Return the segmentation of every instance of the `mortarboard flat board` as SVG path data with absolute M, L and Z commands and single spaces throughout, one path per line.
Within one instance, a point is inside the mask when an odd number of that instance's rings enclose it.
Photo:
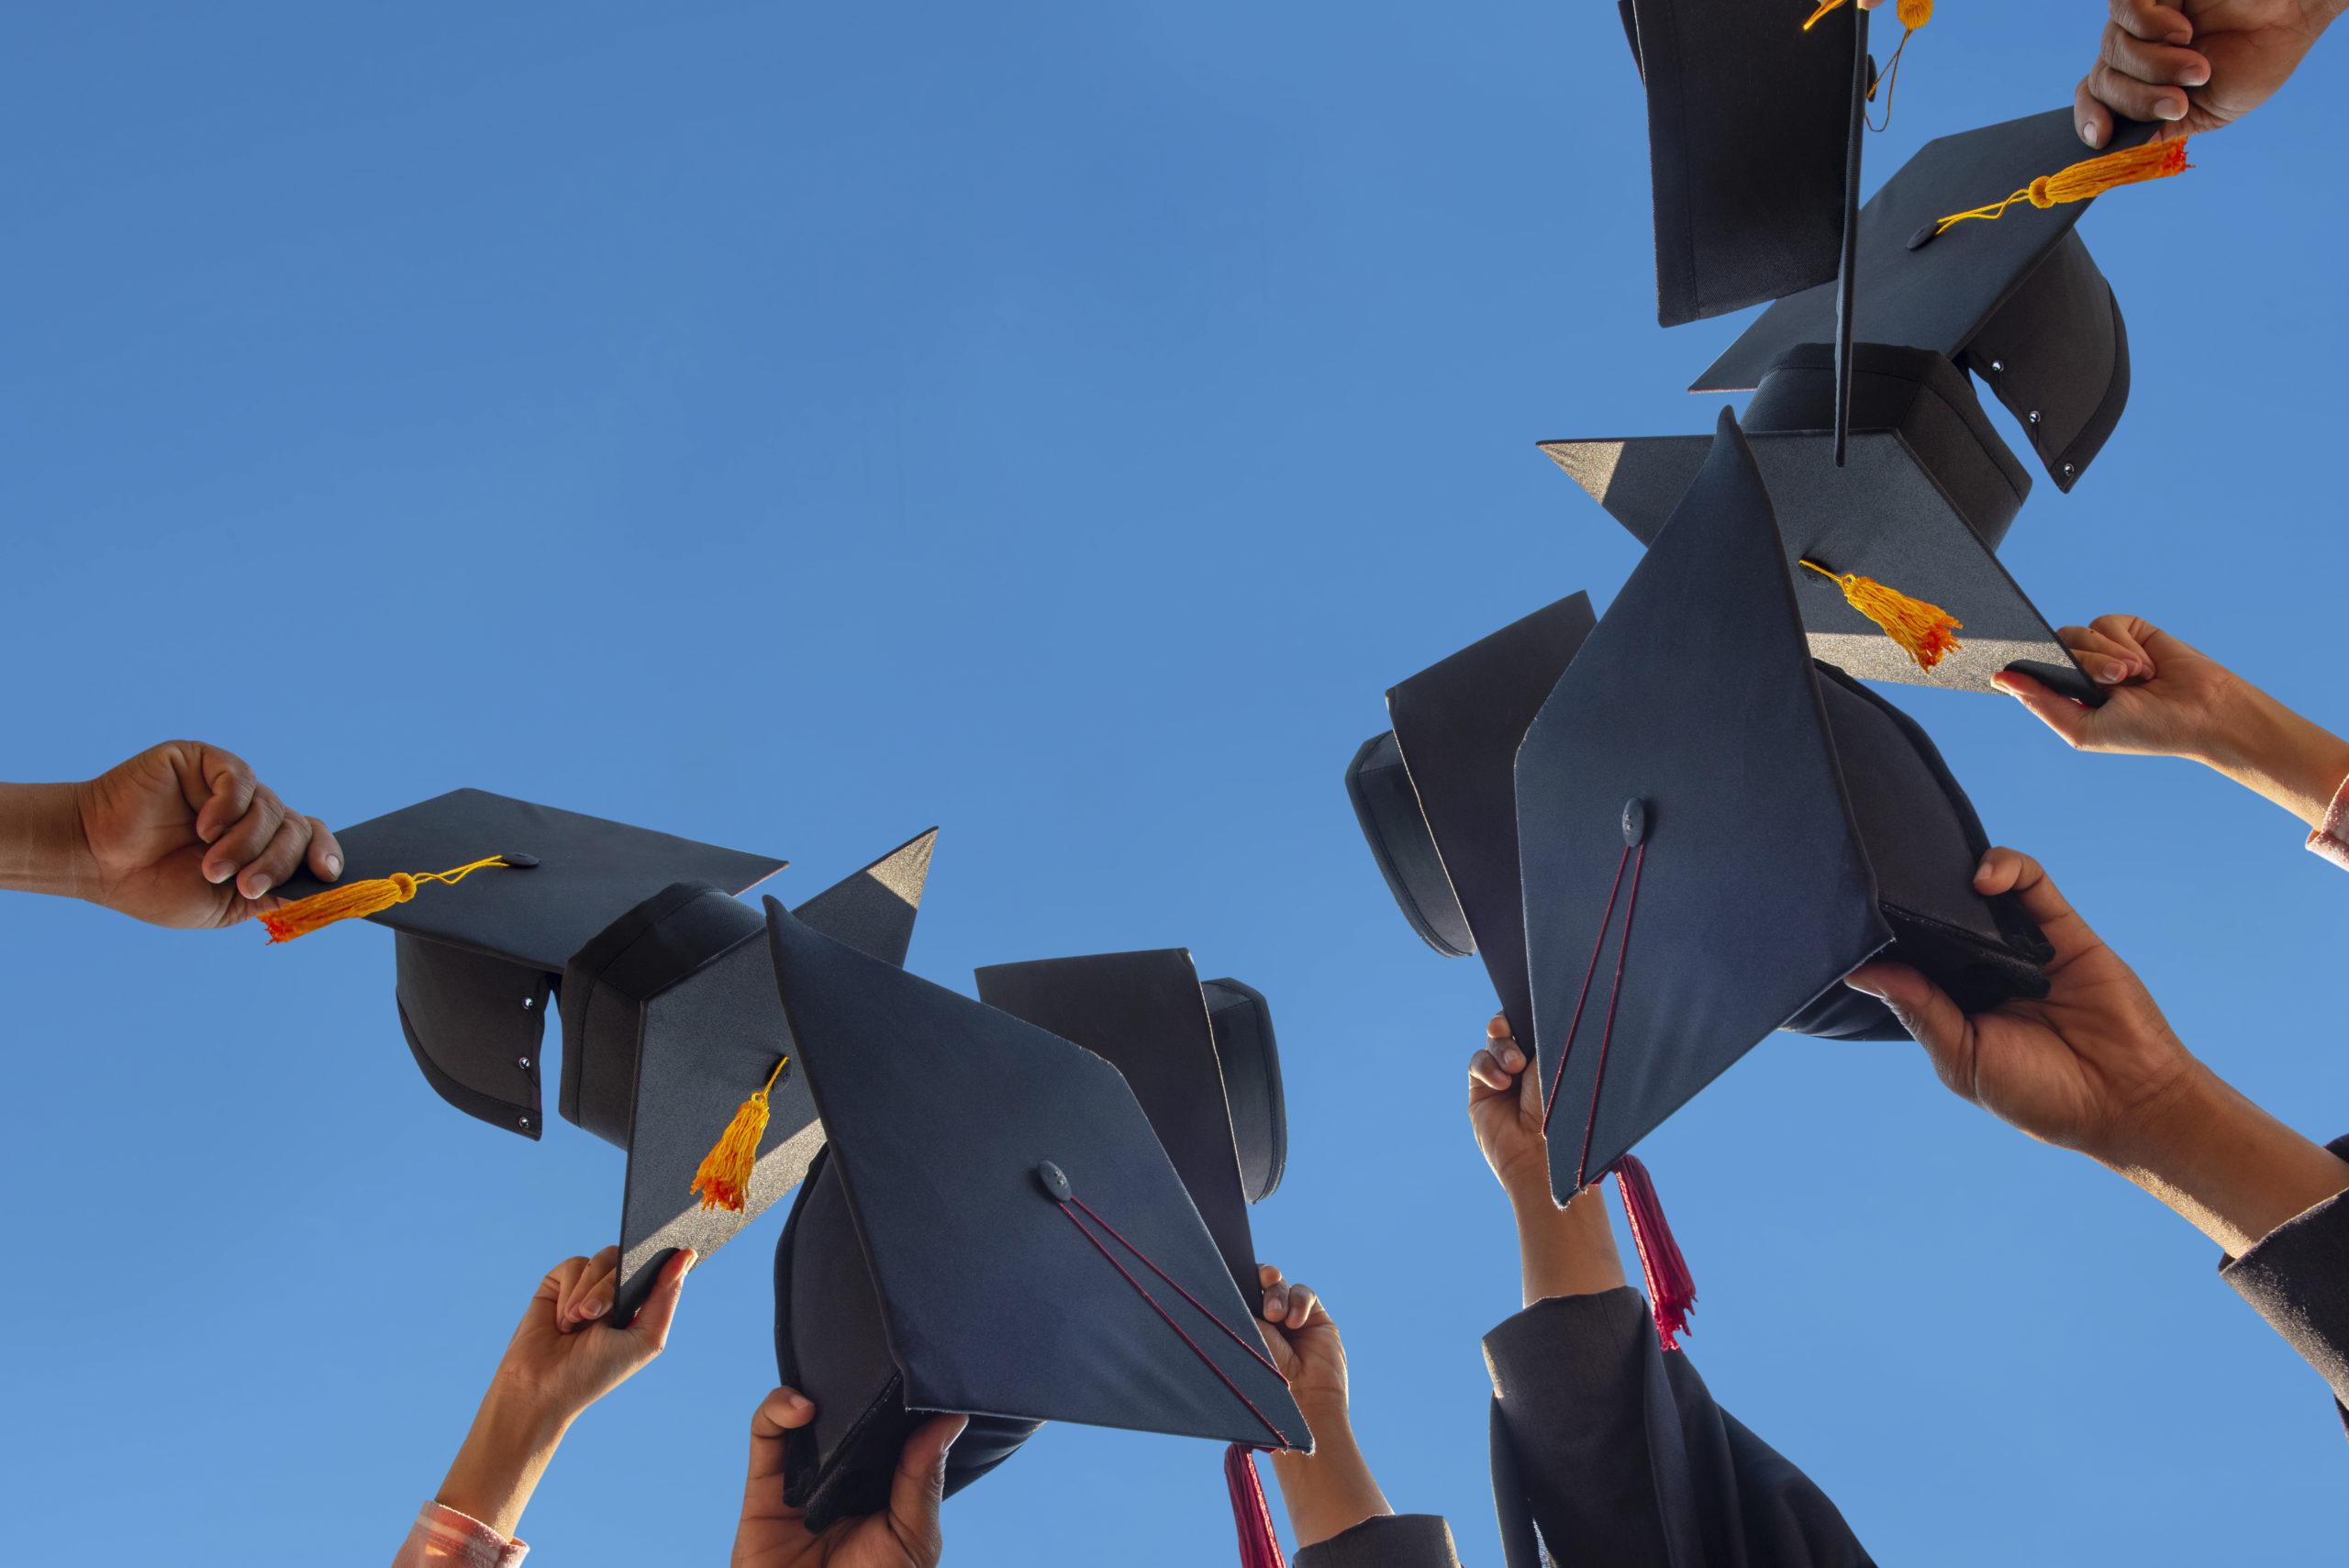
M 560 1108 L 566 1118 L 628 1151 L 619 1236 L 619 1278 L 607 1324 L 628 1325 L 674 1250 L 691 1246 L 705 1261 L 802 1181 L 824 1141 L 811 1095 L 789 1060 L 795 1048 L 778 999 L 763 920 L 752 907 L 708 884 L 686 883 L 667 888 L 607 927 L 566 965 L 561 993 L 565 1040 Z M 937 838 L 934 828 L 798 906 L 797 918 L 879 962 L 902 966 L 911 939 Z M 696 1190 L 697 1169 L 743 1100 L 771 1078 L 766 1122 L 738 1207 L 701 1201 Z
M 571 957 L 612 921 L 675 882 L 698 881 L 738 895 L 785 866 L 785 862 L 476 790 L 460 789 L 338 831 L 346 863 L 341 883 L 431 872 L 494 855 L 536 861 L 530 868 L 485 867 L 452 885 L 424 885 L 409 899 L 368 917 L 395 931 L 395 998 L 401 1027 L 420 1071 L 445 1101 L 479 1119 L 536 1140 L 542 1129 L 540 1048 L 547 1002 Z M 287 899 L 304 898 L 326 887 L 305 873 L 278 890 Z
M 1452 957 L 1474 951 L 1483 958 L 1503 1013 L 1524 1039 L 1531 1029 L 1520 866 L 1515 774 L 1516 756 L 1525 730 L 1597 622 L 1586 594 L 1576 593 L 1518 620 L 1391 688 L 1386 696 L 1393 730 L 1367 744 L 1349 772 L 1349 784 L 1366 839 L 1405 911 L 1433 909 L 1444 940 L 1430 943 Z M 1424 917 L 1412 921 L 1428 937 Z
M 2045 992 L 2046 943 L 2009 898 L 1983 899 L 1970 879 L 1987 841 L 1969 805 L 1920 730 L 1857 684 L 1811 662 L 1768 491 L 1742 431 L 1725 412 L 1710 453 L 1673 517 L 1544 704 L 1520 750 L 1517 786 L 1536 1051 L 1548 1096 L 1553 1190 L 1570 1197 L 1777 1027 L 1845 1038 L 1901 1038 L 1882 1005 L 1839 984 L 1854 966 L 1880 955 L 1916 964 L 1970 1010 Z
M 2107 694 L 2088 677 L 1995 554 L 2031 487 L 2031 477 L 1990 425 L 1967 377 L 1948 358 L 1930 350 L 1876 344 L 1856 346 L 1851 460 L 1841 469 L 1832 462 L 1830 435 L 1834 375 L 1827 345 L 1793 348 L 1767 371 L 1741 423 L 1776 509 L 1812 655 L 1862 679 L 1987 692 L 2001 670 L 2021 669 L 2077 701 L 2100 706 Z M 1714 439 L 1692 436 L 1544 442 L 1542 449 L 1644 545 L 1653 543 L 1707 459 Z M 1834 573 L 1857 573 L 1946 609 L 1962 624 L 1962 644 L 1927 670 L 1851 606 L 1833 579 L 1796 566 L 1804 560 Z
M 948 1456 L 949 1493 L 1003 1459 L 1045 1419 L 1206 1438 L 1253 1447 L 1310 1447 L 1304 1418 L 1262 1351 L 1252 1312 L 1134 1094 L 1114 1066 L 1082 1047 L 826 938 L 767 900 L 776 983 L 829 1141 L 797 1200 L 776 1256 L 777 1359 L 783 1379 L 814 1399 L 817 1419 L 786 1440 L 786 1496 L 812 1529 L 882 1507 L 902 1442 L 928 1413 L 966 1412 L 974 1422 Z
M 1920 244 L 1940 218 L 1977 206 L 2075 162 L 2081 151 L 2071 111 L 2063 108 L 1930 141 L 1868 201 L 1858 224 L 1857 335 L 1870 341 L 1916 347 L 1943 354 L 1980 377 L 2024 426 L 2037 454 L 2060 489 L 2068 492 L 2116 427 L 2129 396 L 2130 367 L 2125 326 L 2113 292 L 2074 230 L 2087 203 L 2068 202 L 2042 210 L 2023 204 L 1997 221 L 1961 223 Z M 1831 339 L 1836 328 L 1836 293 L 1820 285 L 1779 299 L 1690 387 L 1707 393 L 1753 389 L 1788 349 Z M 2152 128 L 2122 125 L 2110 144 L 2116 150 L 2144 142 Z
M 1029 962 L 980 968 L 975 973 L 979 1000 L 1095 1052 L 1119 1070 L 1158 1135 L 1243 1296 L 1261 1289 L 1247 1209 L 1276 1186 L 1286 1157 L 1285 1111 L 1269 1009 L 1261 995 L 1232 981 L 1200 982 L 1187 950 L 1175 949 Z

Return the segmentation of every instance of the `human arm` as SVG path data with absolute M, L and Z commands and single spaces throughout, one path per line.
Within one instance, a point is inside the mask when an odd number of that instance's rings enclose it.
M 2096 61 L 2076 89 L 2076 122 L 2082 140 L 2094 149 L 2108 145 L 2119 118 L 2158 123 L 2162 139 L 2197 134 L 2228 127 L 2262 105 L 2288 81 L 2349 0 L 2180 0 L 2173 6 L 2152 0 L 2110 0 Z

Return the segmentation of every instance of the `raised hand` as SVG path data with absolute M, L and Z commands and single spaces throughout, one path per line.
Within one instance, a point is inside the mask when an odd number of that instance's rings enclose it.
M 1476 1141 L 1490 1168 L 1514 1204 L 1536 1197 L 1544 1207 L 1551 1206 L 1549 1172 L 1543 1126 L 1542 1089 L 1532 1060 L 1518 1044 L 1504 1016 L 1497 1015 L 1488 1022 L 1486 1042 L 1470 1060 L 1468 1111 Z
M 2261 106 L 2290 77 L 2324 30 L 2343 10 L 2343 0 L 2181 0 L 2175 6 L 2150 0 L 2111 0 L 2097 61 L 2076 89 L 2076 122 L 2084 143 L 2100 150 L 2111 139 L 2115 117 L 2160 123 L 2163 139 L 2209 132 L 2231 125 Z
M 766 1396 L 754 1414 L 742 1511 L 730 1562 L 735 1568 L 933 1568 L 943 1553 L 940 1517 L 948 1451 L 968 1422 L 964 1415 L 937 1416 L 918 1428 L 902 1449 L 885 1513 L 839 1521 L 818 1535 L 806 1529 L 800 1510 L 784 1503 L 786 1433 L 807 1425 L 816 1417 L 813 1403 L 796 1390 L 781 1386 Z

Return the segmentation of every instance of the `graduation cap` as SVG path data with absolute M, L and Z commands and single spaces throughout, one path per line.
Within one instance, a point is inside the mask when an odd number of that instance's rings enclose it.
M 608 1324 L 626 1326 L 652 1287 L 672 1251 L 690 1246 L 705 1260 L 802 1181 L 822 1146 L 824 1132 L 804 1078 L 792 1070 L 793 1040 L 777 997 L 763 918 L 742 901 L 707 883 L 680 883 L 663 890 L 611 923 L 570 960 L 560 988 L 565 1045 L 560 1108 L 566 1118 L 628 1151 L 619 1238 L 619 1279 Z M 909 946 L 936 841 L 934 828 L 800 904 L 796 917 L 878 962 L 901 966 Z
M 1119 1071 L 1159 1137 L 1244 1298 L 1262 1288 L 1246 1209 L 1277 1187 L 1286 1161 L 1286 1121 L 1275 1038 L 1263 995 L 1232 980 L 1199 982 L 1188 951 L 1174 949 L 1040 961 L 980 968 L 975 975 L 980 1001 L 1092 1051 Z
M 676 882 L 697 881 L 737 895 L 786 865 L 782 861 L 472 789 L 460 789 L 340 830 L 345 876 L 333 885 L 299 873 L 279 890 L 292 904 L 269 917 L 273 940 L 288 940 L 333 919 L 360 915 L 395 931 L 395 1003 L 403 1032 L 423 1075 L 442 1098 L 468 1115 L 536 1140 L 542 1130 L 540 1046 L 547 1004 L 570 959 L 610 923 Z
M 1865 343 L 1855 348 L 1850 462 L 1839 469 L 1830 450 L 1834 378 L 1829 346 L 1809 343 L 1788 350 L 1765 372 L 1742 425 L 1776 513 L 1812 655 L 1862 678 L 1988 692 L 1997 673 L 2019 668 L 2078 701 L 2099 706 L 2106 699 L 1995 554 L 2031 487 L 2030 475 L 1992 428 L 1967 376 L 1945 356 L 1929 350 Z M 1653 543 L 1713 449 L 1710 436 L 1542 442 L 1542 450 L 1645 545 Z
M 785 1496 L 813 1530 L 882 1507 L 905 1439 L 929 1413 L 964 1412 L 973 1419 L 948 1458 L 949 1494 L 1001 1462 L 1044 1419 L 1215 1439 L 1241 1448 L 1231 1476 L 1238 1507 L 1246 1448 L 1310 1447 L 1306 1422 L 1263 1350 L 1251 1308 L 1128 1081 L 1103 1058 L 1027 1021 L 916 977 L 825 936 L 766 901 L 775 979 L 829 1142 L 797 1199 L 776 1254 L 777 1357 L 782 1379 L 815 1401 L 816 1421 L 786 1438 Z M 1271 1531 L 1257 1486 L 1244 1527 Z
M 1858 964 L 1881 955 L 1916 965 L 1971 1011 L 2044 992 L 2048 945 L 2010 897 L 1984 899 L 1971 879 L 1987 841 L 1965 797 L 1920 728 L 1853 680 L 1810 660 L 1785 546 L 1760 465 L 1733 417 L 1724 412 L 1710 452 L 1664 528 L 1545 701 L 1521 745 L 1515 775 L 1536 1054 L 1544 1079 L 1553 1192 L 1570 1197 L 1774 1029 L 1887 1040 L 1904 1033 L 1880 1003 L 1839 984 Z
M 2143 148 L 2154 128 L 2124 125 L 2115 132 L 2117 152 L 2074 165 L 2078 137 L 2070 110 L 2059 109 L 1930 141 L 1868 201 L 1855 230 L 1860 284 L 1854 302 L 1861 339 L 1938 351 L 1981 378 L 2025 427 L 2035 451 L 2060 489 L 2068 492 L 2112 432 L 2126 404 L 2131 377 L 2126 333 L 2118 300 L 2075 230 L 2087 201 L 2110 186 L 2182 170 L 2183 143 Z M 1853 319 L 1833 288 L 1822 285 L 1790 294 L 1768 308 L 1691 387 L 1694 392 L 1753 389 L 1791 348 L 1832 340 Z M 2011 191 L 2027 203 L 1987 221 L 1988 207 Z
M 1393 729 L 1364 743 L 1347 771 L 1348 786 L 1364 838 L 1408 919 L 1429 944 L 1448 956 L 1481 955 L 1504 1013 L 1521 1040 L 1531 1038 L 1514 767 L 1523 733 L 1597 622 L 1586 594 L 1576 593 L 1519 620 L 1389 689 L 1387 702 Z

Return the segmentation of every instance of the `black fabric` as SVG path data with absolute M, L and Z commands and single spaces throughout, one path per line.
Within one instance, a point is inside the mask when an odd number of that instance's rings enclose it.
M 346 863 L 342 882 L 448 871 L 491 855 L 535 857 L 534 869 L 484 868 L 453 884 L 422 884 L 414 897 L 369 918 L 396 931 L 397 1012 L 412 1051 L 436 1092 L 470 1115 L 536 1140 L 541 1129 L 539 1048 L 547 997 L 570 957 L 613 919 L 674 883 L 699 879 L 739 894 L 784 866 L 785 862 L 464 788 L 339 830 Z M 279 890 L 290 900 L 323 890 L 306 871 Z M 310 940 L 337 940 L 337 933 L 322 932 Z
M 2070 490 L 2118 422 L 2130 384 L 2125 333 L 2110 290 L 2073 230 L 2090 203 L 2066 203 L 2043 210 L 2020 202 L 1996 221 L 1965 221 L 1912 250 L 1910 240 L 1943 217 L 1990 204 L 2091 155 L 2080 146 L 2070 109 L 2059 109 L 1935 139 L 1928 143 L 1868 201 L 1861 218 L 1856 333 L 1861 339 L 1930 349 L 1971 368 L 2031 431 L 2039 455 L 2060 489 Z M 1692 386 L 1692 392 L 1753 389 L 1787 349 L 1832 339 L 1836 300 L 1831 285 L 1785 296 L 1765 311 Z M 2122 124 L 2109 147 L 2115 150 L 2144 142 L 2154 128 Z
M 1174 949 L 1036 961 L 980 968 L 975 976 L 980 1001 L 1095 1053 L 1119 1071 L 1171 1161 L 1242 1296 L 1252 1298 L 1261 1289 L 1226 1076 L 1205 995 L 1187 951 Z
M 1634 0 L 1618 0 L 1619 13 L 1631 50 L 1635 68 L 1644 82 L 1644 67 L 1641 57 Z
M 1775 299 L 1831 281 L 1839 270 L 1846 206 L 1846 164 L 1853 139 L 1854 52 L 1863 33 L 1856 7 L 1846 6 L 1803 30 L 1808 9 L 1791 0 L 1635 0 L 1634 45 L 1645 82 L 1653 184 L 1659 321 L 1668 327 Z
M 1640 1294 L 1622 1287 L 1592 1295 L 1547 1298 L 1500 1324 L 1484 1340 L 1494 1393 L 1495 1473 L 1512 1478 L 1495 1491 L 1505 1539 L 1524 1542 L 1536 1528 L 1556 1563 L 1627 1568 L 1872 1568 L 1873 1561 L 1824 1490 L 1716 1403 L 1687 1353 L 1661 1351 Z M 1511 1554 L 1508 1568 L 1538 1568 L 1532 1557 Z
M 780 1383 L 807 1396 L 817 1407 L 815 1421 L 786 1435 L 786 1503 L 804 1509 L 808 1529 L 819 1532 L 840 1518 L 863 1517 L 885 1509 L 894 1468 L 905 1442 L 927 1416 L 908 1412 L 882 1329 L 879 1304 L 850 1218 L 843 1190 L 819 1151 L 778 1240 L 775 1262 L 775 1343 Z M 1036 1420 L 974 1416 L 950 1451 L 943 1490 L 949 1497 L 1008 1459 L 1042 1423 Z M 802 1340 L 822 1351 L 803 1361 L 796 1347 Z M 838 1457 L 828 1470 L 821 1462 L 827 1452 Z
M 1391 895 L 1416 933 L 1434 950 L 1447 957 L 1467 956 L 1475 951 L 1475 942 L 1453 889 L 1393 734 L 1390 730 L 1364 742 L 1349 765 L 1345 780 L 1360 828 Z
M 1553 1190 L 1564 1201 L 1789 1017 L 1890 941 L 1863 846 L 1846 802 L 1768 495 L 1743 436 L 1724 411 L 1712 453 L 1678 508 L 1545 702 L 1519 752 L 1517 785 L 1536 1051 L 1545 1086 L 1556 1079 L 1560 1103 L 1549 1140 Z M 1618 871 L 1626 867 L 1620 816 L 1634 799 L 1644 806 L 1645 854 L 1619 996 L 1605 964 L 1594 979 L 1601 993 L 1568 1051 L 1565 1040 Z M 1620 929 L 1632 896 L 1628 869 L 1613 927 Z M 1616 1009 L 1610 1044 L 1600 1044 L 1605 1006 Z
M 1530 1039 L 1532 1010 L 1527 984 L 1526 939 L 1520 876 L 1515 772 L 1518 751 L 1527 728 L 1597 622 L 1587 596 L 1578 592 L 1527 616 L 1399 684 L 1387 693 L 1390 717 L 1420 806 L 1502 1009 L 1520 1039 Z
M 2278 1332 L 2331 1388 L 2344 1428 L 2349 1428 L 2349 1193 L 2343 1193 L 2311 1207 L 2259 1240 L 2239 1258 L 2221 1258 L 2221 1276 Z M 2349 1160 L 2349 1137 L 2329 1145 L 2333 1154 Z
M 794 1238 L 779 1282 L 784 1360 L 834 1426 L 871 1410 L 885 1423 L 894 1397 L 907 1417 L 956 1411 L 1020 1421 L 1057 1419 L 1261 1445 L 1309 1445 L 1309 1432 L 1280 1378 L 1241 1348 L 1257 1344 L 1252 1311 L 1124 1077 L 1107 1062 L 1078 1045 L 825 938 L 768 899 L 769 945 L 778 989 L 829 1140 L 826 1168 L 840 1184 L 857 1257 L 869 1277 L 895 1385 L 863 1386 L 875 1373 L 865 1329 L 790 1322 L 796 1269 L 816 1267 L 813 1229 Z M 1041 1162 L 1052 1162 L 1085 1202 L 1205 1308 L 1213 1324 L 1105 1236 L 1112 1255 L 1145 1282 L 1199 1348 L 1197 1354 L 1116 1270 L 1038 1180 Z M 885 1440 L 860 1448 L 842 1436 L 809 1459 L 803 1447 L 786 1480 L 792 1496 L 871 1497 Z M 845 1267 L 836 1238 L 827 1267 Z
M 1291 1562 L 1291 1568 L 1460 1568 L 1448 1524 L 1440 1515 L 1390 1514 L 1372 1517 L 1324 1540 L 1300 1548 Z
M 1251 1204 L 1262 1201 L 1276 1190 L 1285 1173 L 1287 1149 L 1285 1098 L 1275 1033 L 1267 1001 L 1260 992 L 1229 976 L 1202 982 L 1224 1084 L 1245 1196 Z
M 566 1091 L 577 1062 L 583 1113 L 573 1119 L 629 1149 L 620 1224 L 620 1277 L 609 1322 L 625 1324 L 648 1296 L 670 1253 L 690 1246 L 706 1261 L 801 1182 L 824 1137 L 805 1078 L 788 1060 L 795 1049 L 775 989 L 763 918 L 737 899 L 706 884 L 684 884 L 655 895 L 583 948 L 564 974 Z M 798 917 L 884 962 L 902 963 L 935 847 L 932 828 L 802 903 Z M 743 1102 L 776 1071 L 783 1068 L 769 1095 L 769 1115 L 742 1208 L 704 1207 L 692 1187 L 698 1167 Z
M 1828 347 L 1811 343 L 1792 348 L 1766 374 L 1746 414 L 1747 437 L 1778 516 L 1795 591 L 1813 654 L 1863 679 L 1989 693 L 1999 672 L 2021 669 L 2078 701 L 2096 706 L 2107 699 L 1994 552 L 2030 489 L 2030 477 L 1992 429 L 1968 382 L 1945 357 L 1929 350 L 1868 343 L 1854 349 L 1854 423 L 1846 465 L 1834 464 L 1829 427 L 1834 373 Z M 1543 442 L 1543 450 L 1636 537 L 1652 543 L 1710 449 L 1704 437 Z M 1928 672 L 1848 603 L 1839 583 L 1794 564 L 1800 560 L 1872 579 L 1943 608 L 1962 623 L 1959 646 Z
M 531 966 L 438 946 L 404 933 L 395 936 L 395 1002 L 403 1034 L 429 1085 L 448 1103 L 470 1116 L 536 1140 L 543 1129 L 540 1083 L 540 1045 L 551 982 L 546 973 Z

